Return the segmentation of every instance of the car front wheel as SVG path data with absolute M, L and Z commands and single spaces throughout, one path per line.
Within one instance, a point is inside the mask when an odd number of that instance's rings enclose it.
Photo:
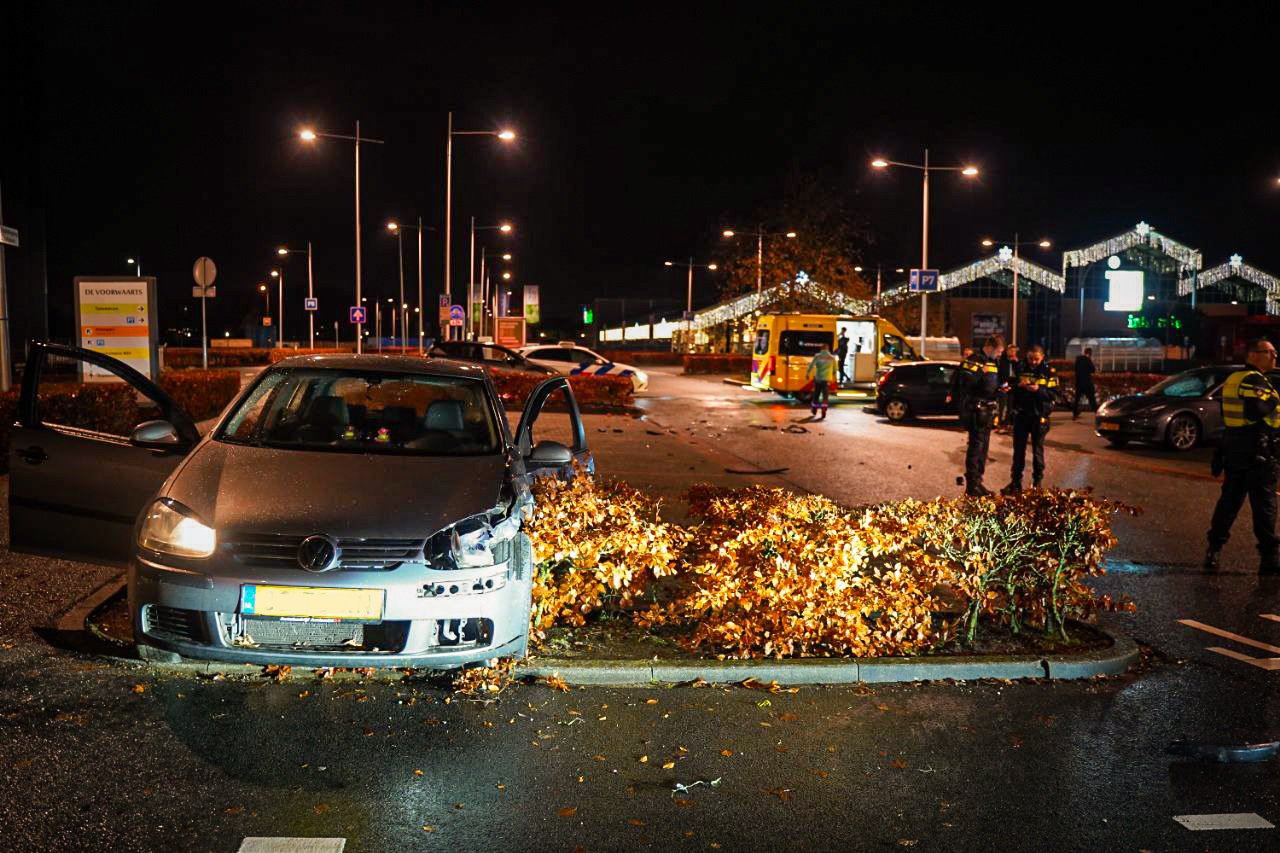
M 1200 437 L 1200 426 L 1198 422 L 1193 416 L 1186 414 L 1179 414 L 1170 421 L 1166 433 L 1166 440 L 1170 448 L 1177 451 L 1187 451 L 1196 446 Z
M 892 422 L 898 423 L 907 419 L 910 415 L 910 410 L 908 404 L 903 400 L 894 398 L 890 400 L 885 404 L 884 409 L 886 417 Z

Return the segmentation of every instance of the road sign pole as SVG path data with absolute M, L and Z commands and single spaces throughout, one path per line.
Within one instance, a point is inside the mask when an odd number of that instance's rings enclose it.
M 202 331 L 202 363 L 203 369 L 208 370 L 208 345 L 207 322 L 207 293 L 202 295 L 201 299 Z
M 314 298 L 313 285 L 312 246 L 311 241 L 308 241 L 307 246 L 308 291 L 308 298 Z M 309 348 L 314 350 L 315 346 L 315 313 L 313 311 L 309 313 Z
M 5 251 L 4 244 L 0 241 L 0 391 L 7 392 L 11 390 L 12 380 L 6 274 L 5 273 Z M 2 204 L 0 204 L 0 225 L 3 224 Z
M 929 201 L 929 172 L 928 149 L 925 149 L 923 167 L 922 237 L 922 247 L 921 276 L 929 268 L 928 259 Z M 926 352 L 928 292 L 922 289 L 921 298 L 920 353 L 921 358 L 927 358 Z

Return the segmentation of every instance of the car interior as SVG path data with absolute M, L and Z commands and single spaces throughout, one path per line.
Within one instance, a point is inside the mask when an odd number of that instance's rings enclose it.
M 498 445 L 495 425 L 480 382 L 439 377 L 355 375 L 334 371 L 294 371 L 273 381 L 268 377 L 232 417 L 221 437 L 226 440 L 271 446 L 379 452 L 400 452 L 433 455 L 465 455 L 494 452 Z

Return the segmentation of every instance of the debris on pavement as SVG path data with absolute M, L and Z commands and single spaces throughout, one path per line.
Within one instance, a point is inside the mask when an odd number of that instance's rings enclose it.
M 1221 763 L 1256 763 L 1273 759 L 1280 753 L 1280 741 L 1264 742 L 1248 744 L 1226 745 L 1188 741 L 1184 737 L 1170 743 L 1166 750 L 1168 754 Z
M 789 467 L 785 466 L 771 469 L 752 470 L 732 468 L 724 468 L 725 473 L 747 475 L 767 475 L 780 474 L 789 471 Z

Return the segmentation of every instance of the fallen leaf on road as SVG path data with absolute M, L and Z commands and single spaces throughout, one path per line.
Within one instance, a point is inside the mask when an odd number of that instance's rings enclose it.
M 423 832 L 431 833 L 435 831 L 435 827 L 431 825 L 423 825 L 422 828 Z
M 904 759 L 898 758 L 891 761 L 889 766 L 895 769 L 905 769 L 908 767 L 908 763 Z
M 500 791 L 504 791 L 506 789 L 506 785 L 502 783 L 496 783 L 495 788 Z
M 648 755 L 643 755 L 639 757 L 638 762 L 643 764 L 648 762 Z
M 146 685 L 138 683 L 132 686 L 131 691 L 136 694 L 143 694 L 146 689 Z
M 242 806 L 235 806 L 233 807 L 228 807 L 224 808 L 224 814 L 231 815 L 237 815 L 243 813 L 244 809 Z
M 730 757 L 734 754 L 733 750 L 728 749 L 724 749 L 720 751 L 720 755 L 726 757 Z
M 554 673 L 543 677 L 542 682 L 549 688 L 563 692 L 570 692 L 570 686 L 558 673 Z
M 313 806 L 313 810 L 315 814 L 320 815 L 325 813 L 330 810 L 330 806 L 325 803 L 318 803 Z
M 779 788 L 764 790 L 764 793 L 778 797 L 783 802 L 788 802 L 791 798 L 791 789 Z
M 281 683 L 288 678 L 292 668 L 290 665 L 279 665 L 273 664 L 264 666 L 262 674 L 270 678 L 277 683 Z
M 675 767 L 675 761 L 670 761 L 662 764 L 662 769 L 671 769 Z
M 694 806 L 694 802 L 691 799 L 677 798 L 673 800 L 673 801 L 676 806 L 686 808 Z
M 603 762 L 607 760 L 605 756 L 601 754 L 597 754 L 593 756 L 592 755 L 592 759 L 596 761 Z
M 416 769 L 413 771 L 415 776 L 423 776 L 425 772 L 420 769 Z
M 658 699 L 654 698 L 650 698 L 645 701 L 645 704 L 650 705 L 654 705 L 658 704 Z
M 306 699 L 310 694 L 310 690 L 304 690 L 298 693 L 298 699 Z
M 578 810 L 578 807 L 562 807 L 557 813 L 559 817 L 566 818 L 575 816 Z
M 632 819 L 628 819 L 627 823 L 632 826 L 639 827 L 645 826 L 645 821 L 633 818 Z
M 363 727 L 363 735 L 368 738 L 374 734 L 374 729 L 367 727 Z

